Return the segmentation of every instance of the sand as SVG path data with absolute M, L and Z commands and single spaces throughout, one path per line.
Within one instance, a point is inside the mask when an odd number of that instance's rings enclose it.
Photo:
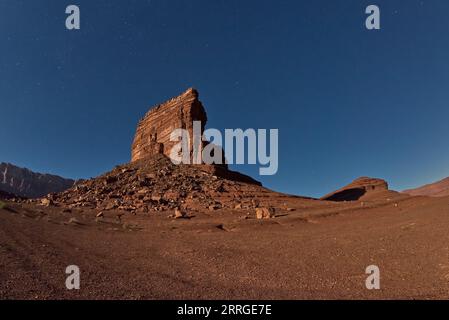
M 64 210 L 58 207 L 42 207 L 35 204 L 23 204 L 7 203 L 6 208 L 0 209 L 0 299 L 437 299 L 449 299 L 449 198 L 405 197 L 394 199 L 381 198 L 365 202 L 355 201 L 338 203 L 289 197 L 284 199 L 287 210 L 277 210 L 275 219 L 257 220 L 252 211 L 223 209 L 214 211 L 189 212 L 190 219 L 169 219 L 173 212 L 131 215 L 127 214 L 118 219 L 115 212 L 106 212 L 104 218 L 96 218 L 97 211 L 85 209 Z M 67 290 L 65 286 L 67 265 L 78 265 L 81 272 L 81 290 Z M 365 268 L 370 265 L 378 265 L 381 275 L 381 290 L 367 290 Z

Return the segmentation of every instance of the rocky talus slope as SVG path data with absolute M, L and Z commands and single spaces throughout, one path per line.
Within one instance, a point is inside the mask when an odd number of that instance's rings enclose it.
M 159 154 L 128 164 L 116 167 L 114 170 L 94 179 L 79 182 L 76 186 L 62 193 L 48 195 L 46 199 L 53 204 L 69 207 L 86 207 L 101 210 L 122 210 L 135 213 L 141 212 L 162 211 L 176 208 L 193 209 L 205 209 L 214 210 L 222 208 L 254 208 L 265 203 L 269 203 L 270 199 L 278 194 L 264 188 L 256 181 L 247 176 L 215 166 L 199 165 L 175 165 L 164 155 Z

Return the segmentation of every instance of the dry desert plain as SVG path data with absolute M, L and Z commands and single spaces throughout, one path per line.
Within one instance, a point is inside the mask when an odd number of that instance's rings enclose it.
M 35 203 L 17 203 L 5 201 L 0 213 L 0 299 L 422 299 L 449 298 L 449 198 L 413 197 L 388 191 L 369 192 L 357 201 L 335 202 L 309 199 L 268 192 L 267 199 L 276 209 L 276 215 L 270 219 L 256 219 L 254 210 L 242 208 L 235 209 L 197 210 L 191 209 L 183 219 L 174 219 L 172 210 L 150 213 L 122 214 L 116 210 L 107 211 L 99 218 L 97 209 L 81 208 L 66 209 L 58 205 L 45 206 Z M 81 272 L 81 289 L 69 291 L 65 288 L 66 266 L 76 264 Z M 381 274 L 381 290 L 367 290 L 365 268 L 373 264 L 379 266 Z

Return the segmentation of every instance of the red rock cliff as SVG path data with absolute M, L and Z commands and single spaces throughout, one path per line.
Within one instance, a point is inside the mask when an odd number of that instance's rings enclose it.
M 201 121 L 202 125 L 202 134 L 207 121 L 207 114 L 202 104 L 199 100 L 199 95 L 197 91 L 191 88 L 186 91 L 178 97 L 173 98 L 166 102 L 156 106 L 149 111 L 139 123 L 137 129 L 132 147 L 131 163 L 155 154 L 163 154 L 169 157 L 172 147 L 179 142 L 170 142 L 170 135 L 173 130 L 181 128 L 189 131 L 192 142 L 193 140 L 193 121 Z M 191 152 L 193 148 L 191 142 Z

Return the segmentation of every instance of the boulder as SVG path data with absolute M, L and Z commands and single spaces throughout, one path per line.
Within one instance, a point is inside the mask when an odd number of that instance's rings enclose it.
M 48 207 L 52 205 L 53 205 L 53 201 L 47 198 L 43 198 L 42 200 L 41 198 L 41 205 L 44 206 Z
M 259 219 L 270 219 L 275 217 L 275 209 L 271 207 L 265 208 L 267 207 L 262 207 L 264 208 L 256 208 L 256 218 Z
M 180 208 L 176 208 L 175 211 L 175 219 L 181 219 L 186 217 L 186 213 L 182 210 Z

